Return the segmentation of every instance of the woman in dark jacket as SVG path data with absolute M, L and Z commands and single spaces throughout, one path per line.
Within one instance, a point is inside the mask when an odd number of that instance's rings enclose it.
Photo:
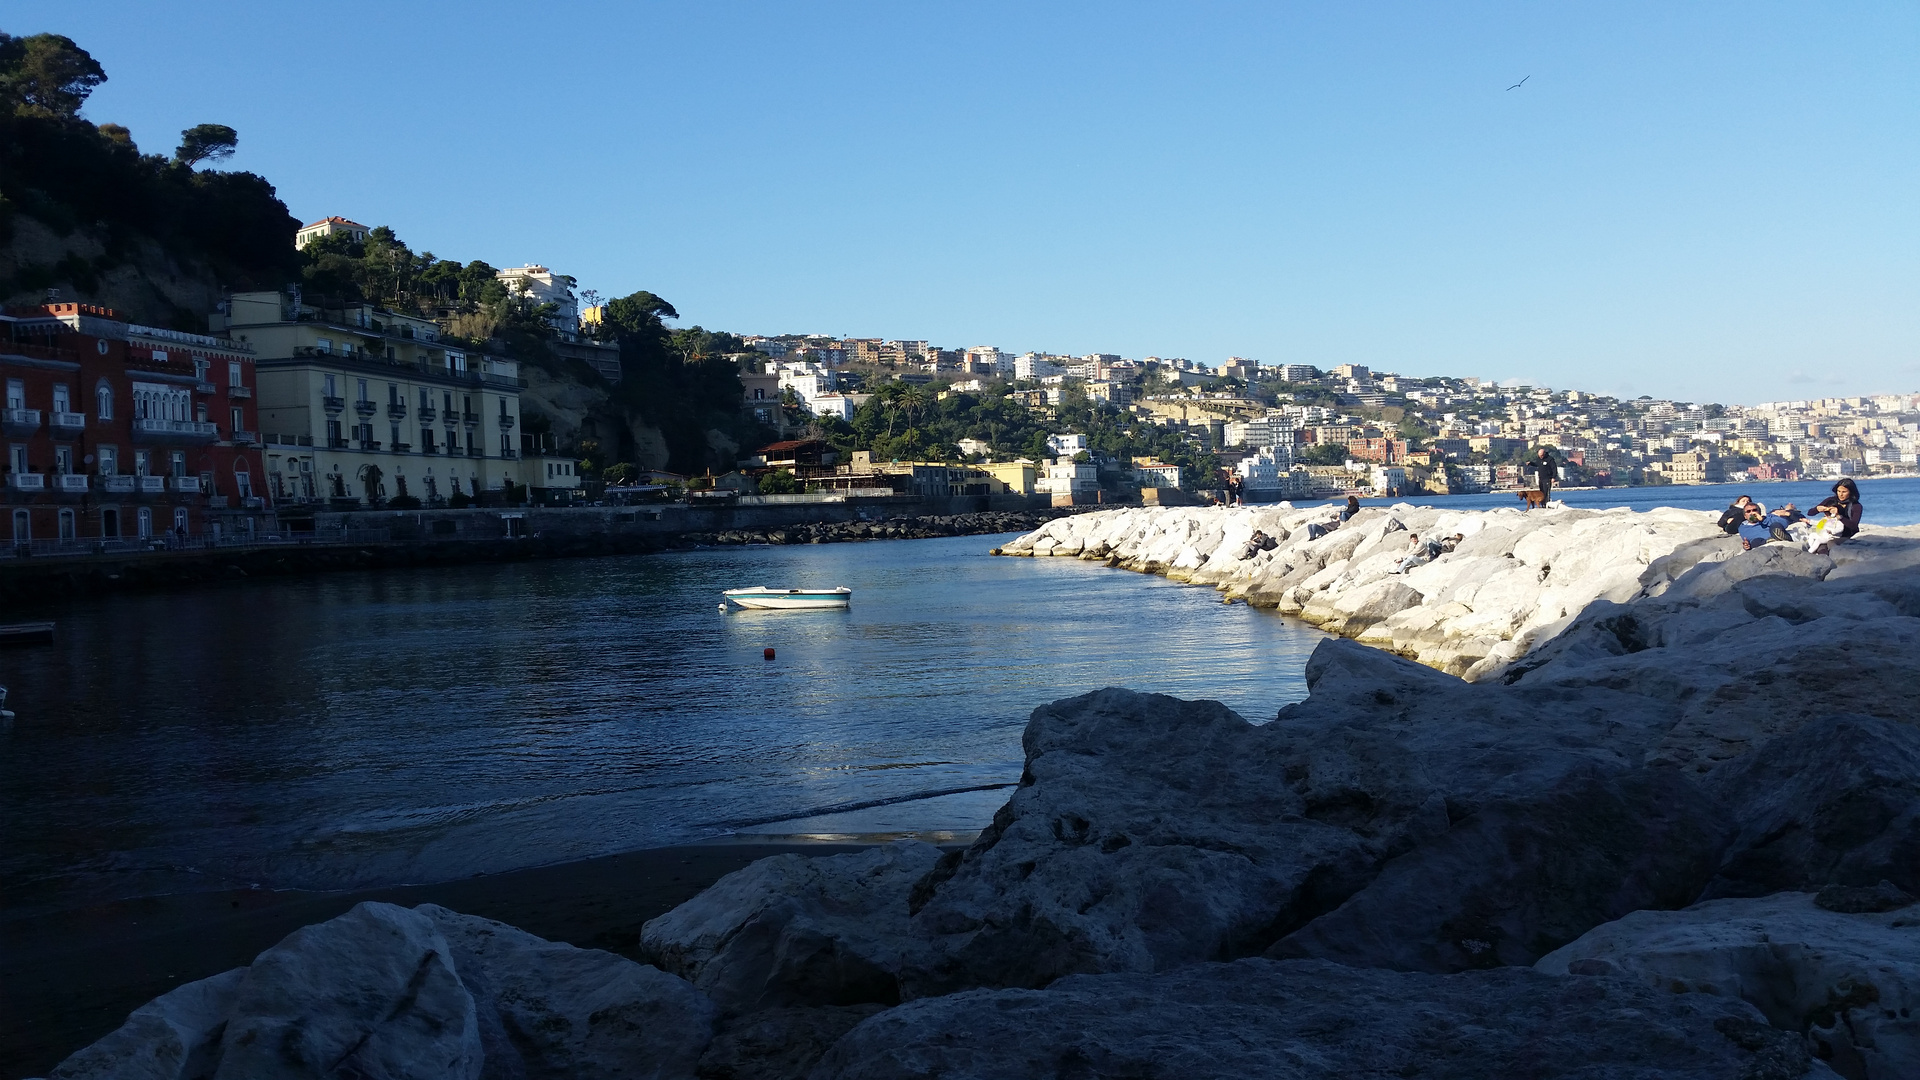
M 1857 485 L 1853 479 L 1844 477 L 1833 486 L 1833 494 L 1812 508 L 1815 515 L 1825 514 L 1837 519 L 1842 527 L 1835 540 L 1847 540 L 1856 535 L 1859 529 L 1863 512 Z

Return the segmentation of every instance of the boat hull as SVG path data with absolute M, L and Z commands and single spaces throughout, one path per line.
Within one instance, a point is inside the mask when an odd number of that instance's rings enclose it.
M 728 603 L 744 608 L 758 610 L 814 610 L 844 608 L 849 606 L 851 590 L 846 588 L 823 590 L 787 590 L 763 588 L 728 590 L 722 594 Z

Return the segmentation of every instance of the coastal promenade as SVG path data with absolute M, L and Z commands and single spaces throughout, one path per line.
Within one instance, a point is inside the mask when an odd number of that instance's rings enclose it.
M 1027 499 L 882 497 L 835 501 L 767 498 L 744 504 L 663 503 L 616 507 L 323 511 L 294 527 L 290 520 L 275 531 L 245 535 L 110 541 L 46 541 L 0 547 L 0 602 L 347 570 L 436 566 L 641 553 L 710 544 L 783 544 L 915 538 L 1014 532 L 1084 508 L 1033 507 Z

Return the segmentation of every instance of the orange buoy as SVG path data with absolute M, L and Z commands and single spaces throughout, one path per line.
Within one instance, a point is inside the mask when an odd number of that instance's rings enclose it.
M 763 656 L 765 660 L 771 661 L 775 659 L 775 648 L 768 647 L 763 650 Z

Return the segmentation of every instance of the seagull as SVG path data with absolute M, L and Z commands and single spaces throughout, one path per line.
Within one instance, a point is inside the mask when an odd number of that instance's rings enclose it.
M 1509 91 L 1521 87 L 1531 77 L 1530 75 L 1525 77 L 1518 83 L 1512 85 L 1506 88 Z

